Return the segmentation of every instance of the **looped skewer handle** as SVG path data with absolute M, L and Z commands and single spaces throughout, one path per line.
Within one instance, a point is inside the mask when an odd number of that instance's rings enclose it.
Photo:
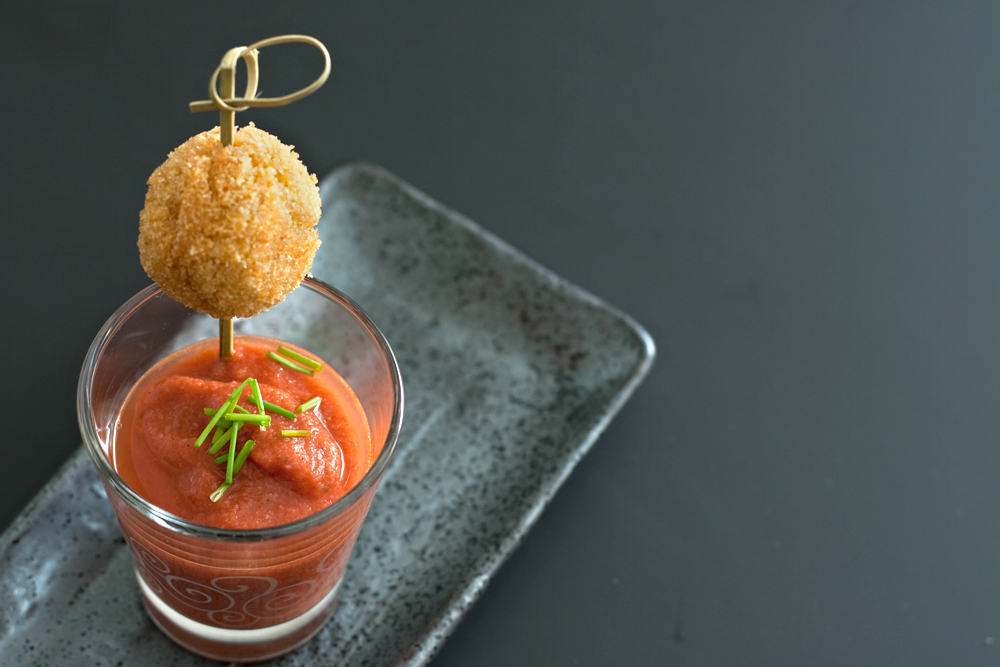
M 293 34 L 274 37 L 259 41 L 246 47 L 237 47 L 229 51 L 211 77 L 208 90 L 210 99 L 191 102 L 188 106 L 192 112 L 198 112 L 216 110 L 234 113 L 253 107 L 274 107 L 289 104 L 310 95 L 325 83 L 329 75 L 331 66 L 329 53 L 321 41 L 309 36 Z M 257 71 L 257 52 L 265 47 L 294 42 L 309 44 L 320 50 L 324 59 L 324 69 L 318 78 L 309 85 L 293 93 L 273 98 L 256 97 Z M 225 77 L 226 72 L 234 72 L 236 63 L 241 56 L 247 61 L 248 75 L 247 89 L 243 97 L 236 97 L 223 91 L 222 95 L 216 90 L 220 77 Z

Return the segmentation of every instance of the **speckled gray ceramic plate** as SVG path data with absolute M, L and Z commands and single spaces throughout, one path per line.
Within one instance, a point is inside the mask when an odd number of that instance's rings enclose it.
M 353 164 L 333 173 L 323 180 L 322 246 L 312 272 L 357 300 L 380 326 L 397 354 L 406 389 L 406 417 L 395 460 L 383 480 L 349 566 L 340 608 L 314 641 L 275 662 L 284 665 L 420 665 L 431 657 L 536 519 L 544 506 L 646 373 L 653 360 L 653 341 L 636 323 L 519 254 L 504 243 L 375 167 Z M 128 554 L 95 472 L 81 449 L 0 538 L 0 665 L 193 665 L 207 662 L 177 648 L 158 632 L 143 613 Z

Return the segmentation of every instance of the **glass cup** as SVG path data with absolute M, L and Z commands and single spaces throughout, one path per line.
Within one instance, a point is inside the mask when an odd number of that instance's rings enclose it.
M 192 652 L 218 660 L 244 662 L 263 660 L 291 651 L 312 637 L 333 612 L 348 559 L 377 486 L 393 455 L 403 413 L 403 390 L 396 361 L 384 337 L 364 312 L 343 294 L 318 280 L 308 278 L 281 303 L 256 317 L 235 322 L 236 334 L 252 334 L 292 343 L 326 361 L 346 380 L 359 399 L 368 420 L 373 447 L 381 449 L 371 469 L 355 487 L 329 507 L 292 523 L 264 529 L 232 530 L 213 528 L 193 523 L 154 506 L 132 490 L 117 473 L 109 459 L 119 412 L 131 387 L 158 361 L 189 344 L 217 335 L 217 322 L 176 302 L 153 285 L 126 302 L 104 325 L 86 355 L 78 387 L 77 410 L 84 443 L 97 469 L 130 548 L 143 601 L 148 614 L 166 635 Z

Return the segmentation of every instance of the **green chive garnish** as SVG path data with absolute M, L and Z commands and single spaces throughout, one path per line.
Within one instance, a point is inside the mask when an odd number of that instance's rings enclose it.
M 224 413 L 228 412 L 231 404 L 235 405 L 238 400 L 242 390 L 246 387 L 249 382 L 249 377 L 245 381 L 236 388 L 229 398 L 212 418 L 195 443 L 194 447 L 200 447 L 212 429 L 220 419 Z
M 295 413 L 275 404 L 267 401 L 263 401 L 263 404 L 266 409 L 276 413 L 286 418 L 294 421 Z M 256 402 L 250 399 L 249 398 L 252 402 Z
M 212 418 L 199 437 L 194 444 L 195 447 L 200 447 L 206 438 L 208 434 L 217 423 L 220 419 L 222 412 L 218 411 Z
M 296 412 L 301 413 L 305 411 L 309 410 L 319 405 L 321 401 L 321 397 L 317 396 L 310 399 L 296 408 Z
M 206 415 L 215 415 L 218 411 L 212 408 L 204 408 L 203 410 Z M 232 407 L 233 409 L 239 411 L 244 414 L 251 414 L 247 410 L 238 405 Z
M 239 472 L 246 461 L 251 451 L 255 445 L 255 441 L 249 439 L 244 445 L 235 460 L 234 469 L 234 475 Z
M 210 496 L 211 502 L 217 502 L 231 485 L 230 483 L 224 483 L 218 487 Z
M 237 455 L 235 460 L 233 473 L 234 477 L 238 474 L 248 457 L 250 452 L 255 445 L 255 441 L 251 440 L 248 440 Z M 215 459 L 215 463 L 221 464 L 227 461 L 229 457 L 228 451 L 227 453 L 220 456 Z
M 281 430 L 280 435 L 284 437 L 307 437 L 311 435 L 311 432 L 307 430 Z
M 226 477 L 226 484 L 232 484 L 234 466 L 236 451 L 236 445 L 237 433 L 235 428 L 231 436 L 230 447 L 228 454 Z
M 251 378 L 247 378 L 234 390 L 229 399 L 229 403 L 235 405 L 238 401 L 243 389 L 248 385 Z
M 215 444 L 218 440 L 233 423 L 223 417 L 219 421 L 216 425 L 212 440 L 212 444 Z M 213 415 L 218 411 L 211 408 L 205 408 L 205 414 L 209 415 Z
M 255 444 L 254 440 L 249 440 L 243 446 L 241 450 L 234 460 L 231 455 L 234 450 L 232 447 L 226 455 L 218 457 L 215 461 L 220 464 L 224 461 L 228 459 L 229 463 L 227 467 L 227 481 L 220 485 L 210 496 L 211 502 L 217 502 L 232 484 L 232 476 L 235 476 L 242 468 Z M 230 466 L 232 470 L 231 476 L 229 473 Z
M 231 423 L 224 415 L 216 425 L 217 430 L 216 435 L 223 430 L 228 429 Z M 207 415 L 215 415 L 218 411 L 212 408 L 204 408 L 204 413 Z M 247 411 L 236 405 L 236 409 L 240 410 L 246 414 Z
M 255 399 L 254 403 L 256 403 L 261 415 L 265 415 L 264 403 L 261 394 L 258 382 L 256 379 L 251 378 L 252 397 Z
M 269 426 L 271 419 L 269 415 L 253 414 L 230 414 L 226 417 L 234 422 L 246 422 L 265 426 Z
M 279 355 L 272 351 L 268 351 L 266 354 L 267 357 L 295 370 L 310 376 L 314 376 L 314 371 L 311 369 L 296 363 L 286 358 Z
M 242 425 L 238 424 L 234 424 L 214 441 L 209 450 L 209 454 L 213 455 L 220 451 L 225 444 L 233 437 L 234 433 L 237 433 Z
M 295 361 L 316 371 L 320 371 L 322 368 L 322 364 L 300 354 L 283 346 L 278 346 L 277 351 Z

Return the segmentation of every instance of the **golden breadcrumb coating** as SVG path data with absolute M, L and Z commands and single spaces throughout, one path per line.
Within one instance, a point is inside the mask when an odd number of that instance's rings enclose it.
M 218 127 L 193 137 L 170 153 L 166 161 L 152 173 L 140 221 L 138 245 L 143 269 L 166 293 L 187 306 L 217 318 L 250 317 L 280 302 L 304 277 L 320 244 L 316 227 L 321 205 L 316 176 L 309 173 L 294 150 L 252 124 L 238 129 L 231 146 L 221 146 Z

